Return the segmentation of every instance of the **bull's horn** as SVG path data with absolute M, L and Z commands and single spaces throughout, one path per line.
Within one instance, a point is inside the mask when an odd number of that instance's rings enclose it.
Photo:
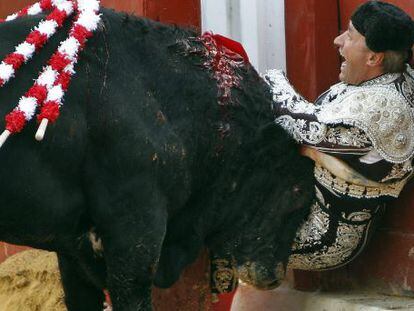
M 352 168 L 347 164 L 343 161 L 327 154 L 321 152 L 314 148 L 306 146 L 302 146 L 301 150 L 301 154 L 310 158 L 316 163 L 327 169 L 331 173 L 335 176 L 340 178 L 352 184 L 363 186 L 376 187 L 382 186 L 380 183 L 370 180 L 365 177 Z

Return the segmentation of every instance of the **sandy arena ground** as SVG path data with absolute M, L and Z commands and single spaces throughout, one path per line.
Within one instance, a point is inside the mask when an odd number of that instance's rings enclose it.
M 56 255 L 54 253 L 37 250 L 28 250 L 17 254 L 10 257 L 0 265 L 0 311 L 67 311 L 63 301 L 63 290 L 61 284 Z M 153 289 L 153 307 L 155 311 L 161 311 L 165 310 L 174 311 L 192 311 L 196 310 L 205 311 L 211 310 L 211 294 L 209 288 L 209 272 L 208 257 L 207 253 L 203 253 L 198 262 L 186 269 L 179 282 L 169 289 Z
M 9 311 L 66 311 L 63 301 L 63 292 L 60 281 L 60 275 L 58 269 L 56 255 L 53 253 L 35 250 L 29 250 L 10 257 L 5 262 L 0 265 L 0 310 Z

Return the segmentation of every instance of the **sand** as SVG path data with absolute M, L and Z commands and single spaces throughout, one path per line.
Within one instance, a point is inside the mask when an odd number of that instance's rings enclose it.
M 18 253 L 10 257 L 0 265 L 0 311 L 67 311 L 63 301 L 63 291 L 60 280 L 56 254 L 49 252 L 37 250 L 30 250 Z M 205 311 L 211 310 L 211 294 L 209 288 L 209 272 L 208 257 L 207 252 L 203 254 L 196 263 L 186 269 L 179 281 L 172 288 L 163 290 L 159 289 L 153 289 L 153 306 L 155 311 L 161 311 L 165 310 L 174 311 L 192 311 L 196 310 Z M 110 311 L 109 307 L 106 311 Z
M 9 311 L 66 311 L 63 300 L 63 291 L 60 280 L 60 275 L 58 270 L 57 259 L 55 253 L 36 250 L 29 250 L 17 254 L 9 258 L 0 265 L 0 310 Z

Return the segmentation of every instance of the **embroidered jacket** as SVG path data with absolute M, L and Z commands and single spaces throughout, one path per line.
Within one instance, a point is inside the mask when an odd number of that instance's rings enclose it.
M 292 268 L 308 270 L 321 270 L 334 268 L 346 264 L 358 255 L 364 247 L 376 222 L 388 201 L 398 196 L 413 172 L 411 164 L 414 152 L 414 71 L 408 67 L 404 74 L 386 74 L 357 86 L 340 83 L 333 86 L 319 97 L 314 104 L 308 102 L 295 91 L 281 71 L 273 70 L 266 73 L 264 77 L 272 88 L 274 103 L 275 122 L 284 128 L 298 142 L 335 157 L 368 179 L 369 183 L 357 183 L 341 178 L 325 167 L 315 163 L 316 193 L 309 217 L 300 228 L 293 245 L 289 264 Z

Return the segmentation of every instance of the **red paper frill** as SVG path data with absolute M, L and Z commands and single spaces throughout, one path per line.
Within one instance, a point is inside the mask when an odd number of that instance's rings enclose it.
M 63 70 L 65 67 L 71 63 L 71 60 L 67 59 L 62 53 L 58 52 L 56 52 L 51 58 L 49 61 L 49 65 L 55 70 L 59 72 Z
M 52 123 L 54 122 L 58 119 L 60 112 L 60 108 L 58 103 L 54 101 L 48 101 L 42 106 L 41 113 L 37 116 L 37 120 L 40 122 L 44 119 L 50 120 L 48 121 Z
M 29 14 L 28 13 L 29 6 L 28 6 L 24 8 L 17 13 L 19 17 L 25 16 Z
M 42 10 L 48 10 L 52 8 L 52 1 L 50 0 L 41 0 L 40 2 L 40 6 Z
M 18 133 L 22 131 L 26 123 L 26 120 L 23 112 L 19 110 L 13 110 L 12 112 L 8 114 L 5 118 L 6 124 L 6 129 L 12 133 Z
M 47 16 L 46 20 L 52 20 L 56 22 L 59 26 L 60 27 L 62 26 L 67 17 L 67 15 L 65 11 L 62 11 L 58 9 L 55 9 Z
M 36 50 L 38 50 L 43 47 L 47 40 L 48 39 L 46 34 L 43 34 L 36 30 L 35 30 L 31 32 L 26 39 L 26 42 L 35 45 Z
M 6 57 L 4 60 L 5 63 L 10 65 L 16 70 L 21 67 L 25 60 L 24 56 L 20 54 L 16 53 L 12 53 L 7 56 Z
M 241 43 L 238 42 L 231 39 L 218 34 L 211 35 L 214 39 L 219 49 L 223 49 L 223 48 L 227 49 L 225 52 L 227 56 L 234 58 L 238 56 L 239 56 L 243 59 L 245 63 L 249 63 L 249 58 L 247 53 Z
M 67 72 L 63 71 L 64 72 L 60 73 L 57 79 L 55 84 L 60 84 L 63 90 L 66 91 L 67 91 L 68 88 L 71 80 L 71 74 Z
M 44 86 L 40 86 L 42 85 L 34 84 L 25 95 L 25 97 L 32 97 L 36 98 L 38 106 L 39 104 L 40 106 L 42 102 L 43 103 L 47 96 L 47 88 Z
M 71 34 L 80 44 L 81 48 L 83 48 L 85 44 L 87 39 L 91 37 L 93 34 L 92 32 L 88 30 L 83 26 L 79 24 L 76 24 L 73 29 L 71 33 Z

